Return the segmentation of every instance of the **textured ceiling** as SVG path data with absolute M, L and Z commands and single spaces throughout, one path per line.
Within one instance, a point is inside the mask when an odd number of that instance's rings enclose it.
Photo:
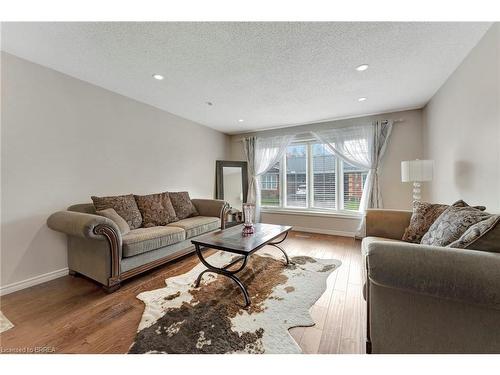
M 245 22 L 223 23 L 90 23 L 2 23 L 2 49 L 18 56 L 227 133 L 233 133 L 423 106 L 465 57 L 489 27 L 489 23 L 315 23 L 249 23 Z M 354 68 L 363 63 L 371 65 L 366 72 L 357 72 Z M 151 78 L 154 72 L 166 77 L 161 82 Z M 368 97 L 366 101 L 358 102 L 358 97 Z

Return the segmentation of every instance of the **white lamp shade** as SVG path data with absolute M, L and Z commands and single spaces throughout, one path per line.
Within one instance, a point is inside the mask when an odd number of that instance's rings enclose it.
M 404 161 L 401 162 L 401 174 L 402 182 L 418 182 L 431 181 L 433 177 L 433 160 L 418 160 Z

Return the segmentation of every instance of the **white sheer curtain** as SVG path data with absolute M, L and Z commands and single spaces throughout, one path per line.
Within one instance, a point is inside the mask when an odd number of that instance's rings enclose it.
M 264 138 L 248 137 L 243 139 L 244 150 L 248 165 L 249 185 L 247 199 L 247 203 L 254 203 L 256 207 L 255 218 L 256 222 L 260 221 L 260 190 L 259 186 L 260 176 L 270 170 L 282 157 L 286 151 L 286 149 L 293 139 L 292 135 L 279 136 Z
M 379 184 L 379 170 L 386 146 L 392 130 L 393 121 L 377 121 L 371 124 L 312 132 L 313 136 L 326 145 L 329 150 L 340 158 L 353 165 L 360 168 L 367 169 L 368 173 L 360 202 L 359 211 L 363 213 L 369 208 L 382 208 L 382 199 Z M 363 215 L 363 219 L 358 229 L 358 235 L 363 236 L 365 229 L 365 220 Z

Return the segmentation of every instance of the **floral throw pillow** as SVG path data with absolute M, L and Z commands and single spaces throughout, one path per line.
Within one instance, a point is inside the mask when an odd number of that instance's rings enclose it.
M 134 196 L 143 219 L 143 227 L 163 226 L 178 220 L 173 206 L 168 193 L 162 193 L 152 194 L 143 196 L 135 195 Z
M 199 215 L 189 196 L 188 192 L 169 192 L 170 199 L 174 208 L 177 218 L 180 220 L 190 217 Z
M 473 207 L 462 207 L 450 206 L 441 214 L 431 226 L 426 234 L 422 237 L 421 244 L 436 246 L 445 246 L 449 245 L 460 238 L 467 230 L 470 227 L 477 223 L 490 218 L 490 214 Z
M 117 213 L 120 216 L 125 220 L 131 229 L 135 229 L 141 227 L 142 221 L 142 217 L 135 200 L 133 194 L 117 196 L 102 197 L 92 196 L 91 198 L 94 204 L 96 211 L 101 211 L 109 208 L 113 208 Z

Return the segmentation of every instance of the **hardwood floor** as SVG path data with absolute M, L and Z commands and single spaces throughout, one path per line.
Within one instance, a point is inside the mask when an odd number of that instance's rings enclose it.
M 142 302 L 134 297 L 141 292 L 163 287 L 166 278 L 187 272 L 199 262 L 194 254 L 126 282 L 117 292 L 107 295 L 95 283 L 80 277 L 67 276 L 14 293 L 0 297 L 0 308 L 16 327 L 0 334 L 0 348 L 4 352 L 10 348 L 45 348 L 60 353 L 126 353 L 133 340 L 144 308 Z M 290 256 L 307 255 L 319 258 L 334 258 L 342 261 L 342 266 L 329 277 L 327 290 L 310 310 L 316 325 L 312 327 L 294 327 L 289 331 L 305 353 L 364 353 L 365 343 L 366 305 L 362 297 L 361 264 L 360 242 L 352 238 L 297 232 L 292 232 L 283 245 Z

